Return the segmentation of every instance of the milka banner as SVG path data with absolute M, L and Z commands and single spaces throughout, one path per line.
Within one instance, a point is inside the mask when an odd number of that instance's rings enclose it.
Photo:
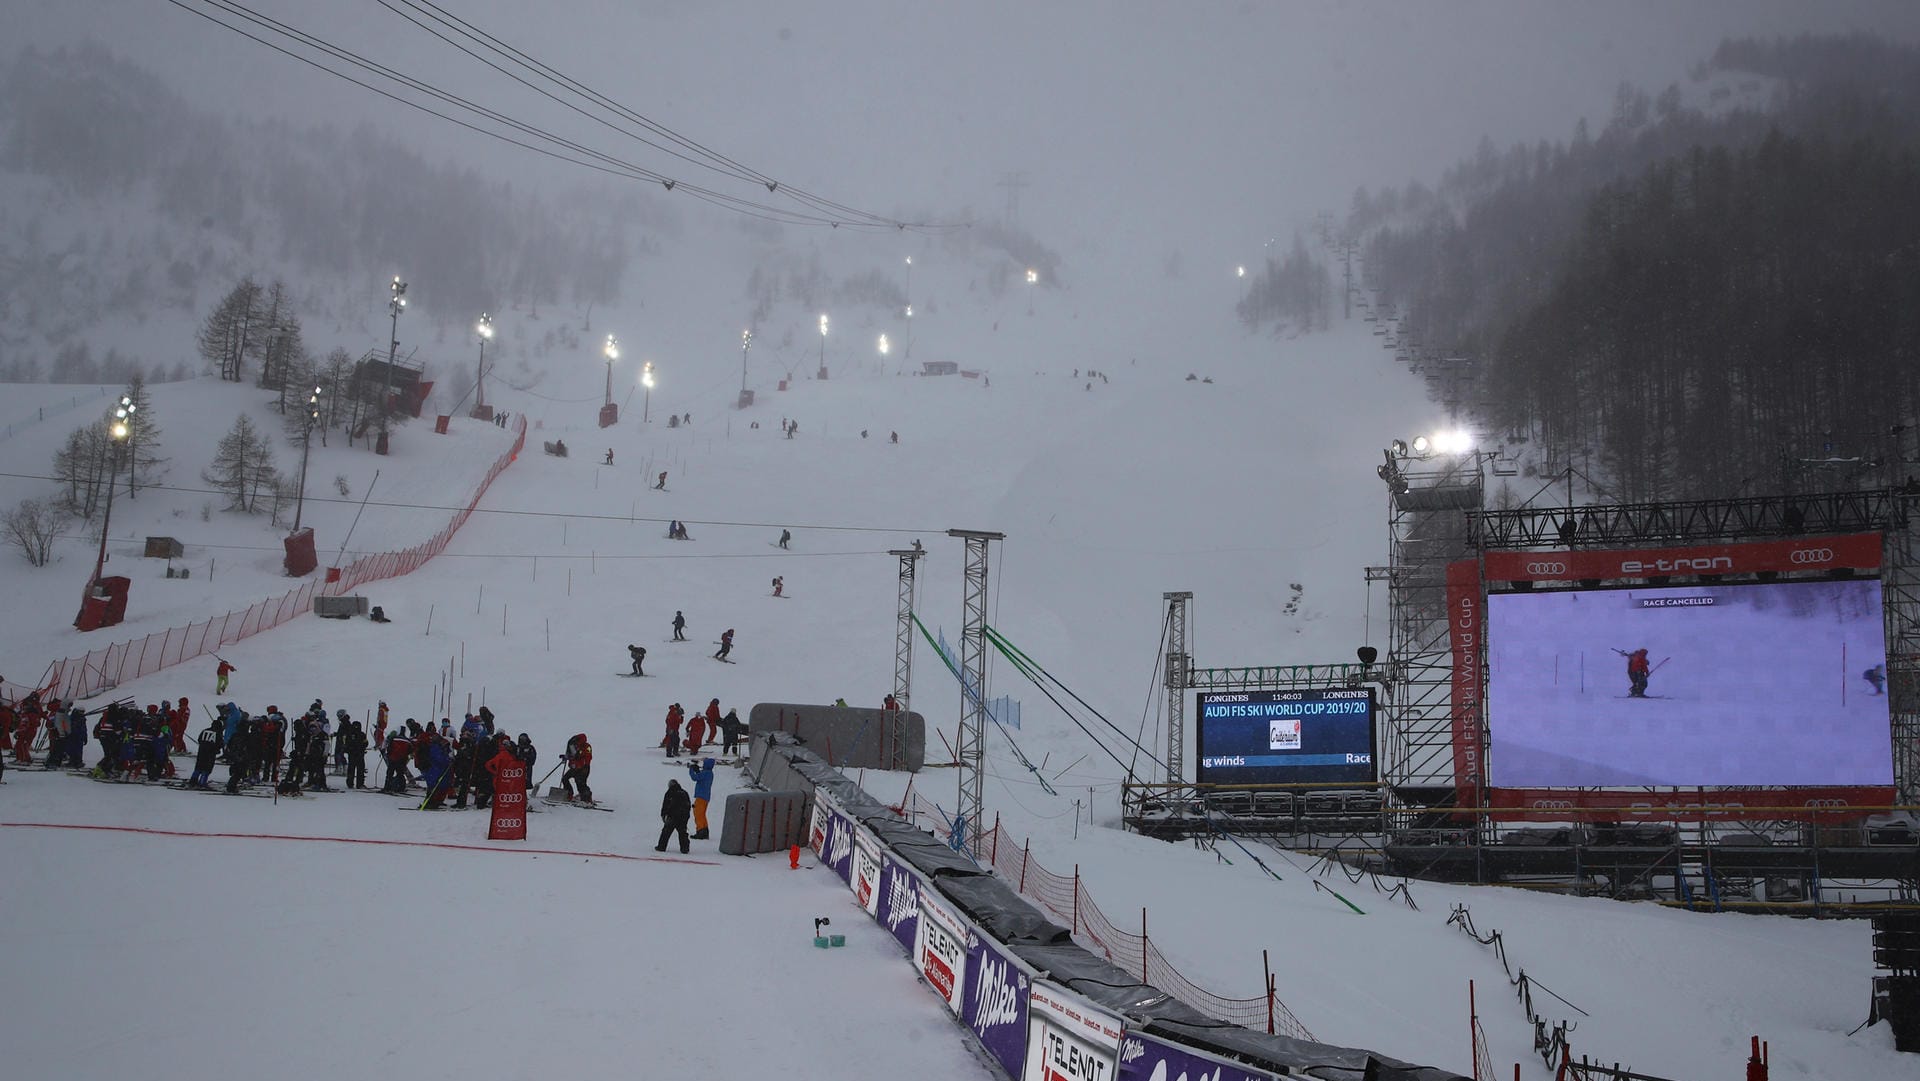
M 963 1013 L 969 929 L 959 916 L 935 899 L 932 888 L 920 889 L 918 934 L 914 950 L 915 964 L 931 987 L 942 997 L 957 1016 Z
M 970 936 L 973 943 L 968 955 L 967 989 L 963 1017 L 966 1023 L 1011 1078 L 1020 1078 L 1026 1049 L 1028 996 L 1032 980 L 1031 971 L 997 947 L 996 943 L 976 932 Z
M 849 881 L 851 874 L 852 839 L 855 827 L 852 819 L 836 810 L 829 815 L 825 848 L 821 858 L 844 881 Z
M 1022 1081 L 1115 1081 L 1117 1055 L 1124 1030 L 1120 1019 L 1061 989 L 1037 981 L 1031 985 L 1028 1020 L 1029 1034 Z
M 883 857 L 884 867 L 880 893 L 878 919 L 896 938 L 905 949 L 917 955 L 917 937 L 920 912 L 918 875 L 888 853 Z
M 1119 1055 L 1119 1081 L 1275 1081 L 1272 1075 L 1218 1059 L 1138 1033 L 1128 1033 L 1123 1039 Z

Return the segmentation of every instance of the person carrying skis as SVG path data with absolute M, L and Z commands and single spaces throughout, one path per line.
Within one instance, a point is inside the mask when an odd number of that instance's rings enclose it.
M 1876 696 L 1884 695 L 1885 671 L 1885 664 L 1880 664 L 1863 671 L 1863 678 L 1872 686 L 1872 694 Z
M 680 730 L 684 716 L 681 705 L 677 702 L 670 705 L 665 718 L 666 731 L 661 745 L 666 749 L 666 757 L 677 757 L 681 743 Z
M 216 671 L 216 694 L 226 694 L 231 673 L 238 669 L 224 659 L 220 659 Z
M 690 848 L 687 826 L 691 808 L 691 800 L 677 780 L 670 780 L 661 808 L 662 829 L 654 851 L 664 852 L 670 836 L 677 833 L 680 853 L 688 855 Z
M 197 735 L 197 749 L 195 767 L 187 783 L 187 787 L 205 789 L 210 788 L 210 773 L 223 743 L 223 734 L 217 721 L 212 721 Z
M 677 609 L 672 623 L 673 635 L 673 641 L 686 641 L 684 631 L 686 624 L 683 613 Z
M 704 840 L 709 838 L 709 828 L 707 814 L 714 776 L 714 759 L 706 756 L 698 764 L 689 763 L 687 767 L 694 785 L 692 807 L 694 830 L 691 838 Z
M 583 732 L 569 739 L 563 756 L 568 768 L 562 773 L 562 785 L 565 800 L 572 802 L 576 799 L 574 785 L 578 783 L 578 800 L 588 803 L 594 802 L 588 782 L 592 760 L 592 748 Z
M 627 648 L 630 656 L 631 666 L 631 676 L 644 676 L 643 663 L 647 652 L 644 648 L 634 644 L 630 644 Z
M 1617 649 L 1613 651 L 1627 659 L 1627 672 L 1631 686 L 1628 697 L 1646 697 L 1651 671 L 1648 659 L 1648 652 L 1644 647 L 1630 652 Z
M 714 655 L 715 659 L 727 660 L 731 651 L 734 634 L 734 630 L 730 628 L 723 633 L 720 643 L 720 648 Z

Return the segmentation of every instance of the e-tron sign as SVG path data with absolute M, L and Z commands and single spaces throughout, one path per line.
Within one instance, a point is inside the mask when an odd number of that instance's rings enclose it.
M 1882 564 L 1882 537 L 1877 532 L 1747 543 L 1660 549 L 1617 550 L 1487 551 L 1484 557 L 1484 580 L 1490 583 L 1639 579 L 1664 576 L 1747 574 L 1762 572 L 1798 572 L 1842 569 L 1875 573 Z
M 1375 705 L 1371 688 L 1318 690 L 1203 693 L 1196 695 L 1197 784 L 1371 783 L 1377 776 L 1374 747 Z

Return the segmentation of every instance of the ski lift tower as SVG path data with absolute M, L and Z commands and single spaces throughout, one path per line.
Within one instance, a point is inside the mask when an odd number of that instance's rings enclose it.
M 910 709 L 916 570 L 917 561 L 925 555 L 924 548 L 917 547 L 889 550 L 888 554 L 899 557 L 898 593 L 894 688 L 893 693 L 903 712 Z
M 963 706 L 956 751 L 959 764 L 957 824 L 970 849 L 979 833 L 983 805 L 984 735 L 986 720 L 986 657 L 984 646 L 989 576 L 989 544 L 1005 537 L 999 532 L 950 529 L 948 535 L 965 541 L 963 620 L 960 645 Z

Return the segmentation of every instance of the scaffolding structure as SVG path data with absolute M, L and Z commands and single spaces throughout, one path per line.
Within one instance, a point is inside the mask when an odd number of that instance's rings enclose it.
M 1167 729 L 1166 782 L 1176 784 L 1184 779 L 1184 742 L 1185 694 L 1192 665 L 1192 658 L 1187 645 L 1188 606 L 1194 595 L 1189 591 L 1162 593 L 1168 606 L 1167 623 L 1167 650 L 1164 660 L 1164 684 L 1167 690 Z
M 985 634 L 989 588 L 989 543 L 1005 538 L 1001 532 L 949 529 L 948 535 L 965 541 L 963 613 L 959 660 L 962 680 L 962 714 L 955 753 L 959 763 L 956 832 L 970 842 L 982 830 L 985 727 L 988 721 Z
M 913 548 L 889 550 L 888 554 L 898 557 L 899 563 L 897 587 L 897 613 L 893 693 L 902 713 L 911 709 L 912 660 L 914 645 L 914 623 L 917 561 L 925 555 L 924 548 Z
M 1381 705 L 1382 779 L 1398 798 L 1427 805 L 1449 802 L 1456 785 L 1451 716 L 1453 662 L 1446 607 L 1446 570 L 1449 563 L 1469 557 L 1469 515 L 1481 511 L 1484 491 L 1478 454 L 1424 458 L 1390 451 L 1380 474 L 1389 489 L 1388 517 L 1390 537 L 1388 580 L 1390 637 Z

